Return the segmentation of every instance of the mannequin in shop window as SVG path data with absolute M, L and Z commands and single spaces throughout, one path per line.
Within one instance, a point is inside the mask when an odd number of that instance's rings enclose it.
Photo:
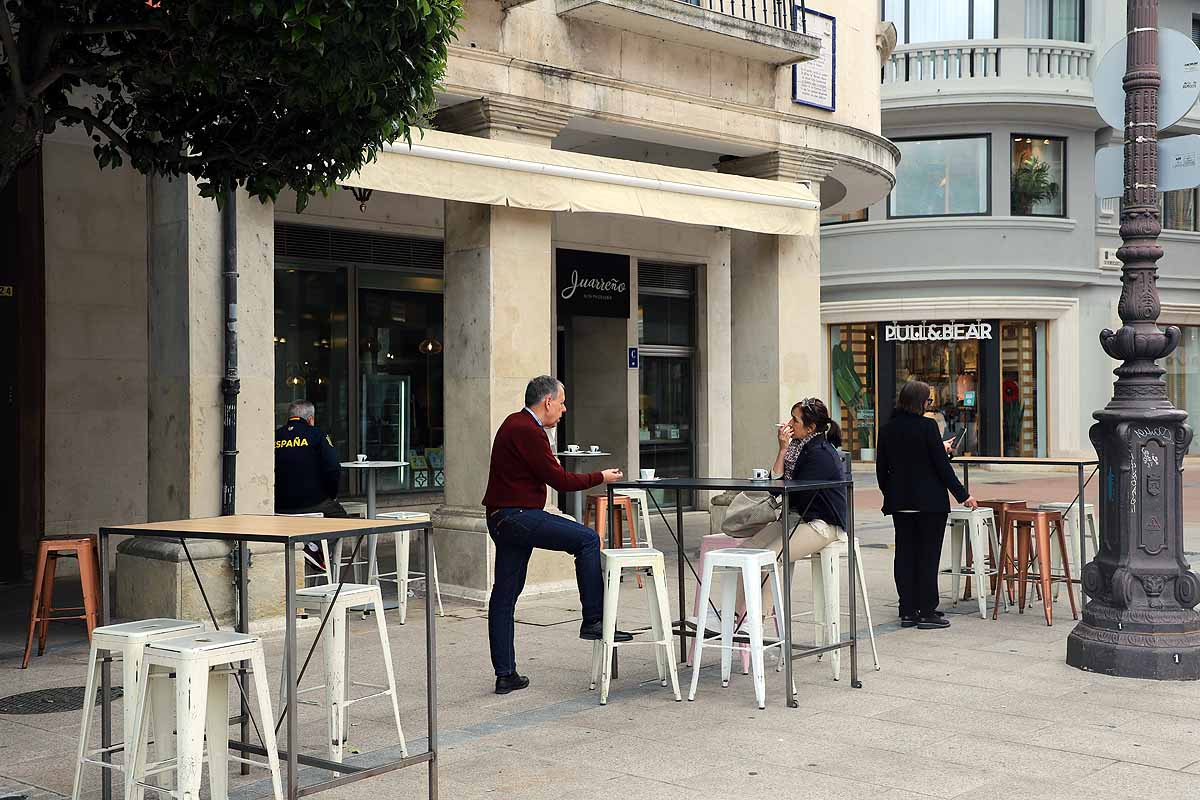
M 924 416 L 935 421 L 938 427 L 939 437 L 944 439 L 947 427 L 947 421 L 938 401 L 936 389 L 930 385 L 929 390 L 929 401 Z

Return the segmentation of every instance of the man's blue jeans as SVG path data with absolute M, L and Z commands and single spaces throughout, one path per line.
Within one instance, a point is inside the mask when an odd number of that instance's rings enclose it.
M 576 574 L 585 625 L 602 619 L 603 585 L 600 563 L 600 540 L 595 532 L 571 519 L 550 514 L 542 510 L 520 509 L 499 509 L 487 519 L 488 529 L 496 549 L 494 579 L 489 605 L 488 627 L 492 663 L 497 676 L 507 675 L 516 671 L 514 643 L 514 617 L 515 605 L 525 583 L 528 564 L 534 548 L 538 548 L 569 553 L 575 557 Z

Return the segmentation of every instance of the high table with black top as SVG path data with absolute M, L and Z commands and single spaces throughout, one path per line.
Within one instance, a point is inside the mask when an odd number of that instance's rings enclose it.
M 377 475 L 380 470 L 398 468 L 408 466 L 410 462 L 402 461 L 372 460 L 341 462 L 340 466 L 344 468 L 362 470 L 366 472 L 367 479 L 366 483 L 367 519 L 374 519 L 377 514 Z M 377 535 L 369 535 L 367 542 L 368 583 L 376 583 L 375 573 L 377 562 Z M 336 547 L 335 552 L 335 561 L 340 562 L 340 547 Z
M 562 462 L 565 470 L 567 466 L 566 459 L 581 459 L 605 457 L 611 457 L 611 453 L 599 450 L 595 451 L 573 450 L 568 449 L 555 454 Z M 583 524 L 584 518 L 583 498 L 586 491 L 570 492 L 571 498 L 571 508 L 576 521 Z
M 428 751 L 367 768 L 297 753 L 297 688 L 334 604 L 330 604 L 302 666 L 297 665 L 296 580 L 295 545 L 322 540 L 355 537 L 355 556 L 367 536 L 410 530 L 423 530 L 426 574 L 433 554 L 432 527 L 428 517 L 418 520 L 370 520 L 244 515 L 104 527 L 99 529 L 99 559 L 101 567 L 101 625 L 110 624 L 108 540 L 113 534 L 180 541 L 214 627 L 220 628 L 186 544 L 188 539 L 223 540 L 237 545 L 236 573 L 237 631 L 245 633 L 249 630 L 248 577 L 241 565 L 249 564 L 249 543 L 284 544 L 285 620 L 284 648 L 288 689 L 284 717 L 269 722 L 277 727 L 286 722 L 285 740 L 279 755 L 282 764 L 286 764 L 285 797 L 291 800 L 407 767 L 427 763 L 429 798 L 438 797 L 435 632 L 434 604 L 426 602 L 426 658 Z M 250 727 L 263 724 L 250 715 L 246 704 L 245 681 L 245 663 L 237 674 L 241 697 L 240 740 L 230 740 L 229 747 L 244 754 L 264 756 L 266 749 L 249 741 Z M 102 747 L 111 748 L 111 656 L 103 660 L 101 676 Z M 337 773 L 337 777 L 304 787 L 299 786 L 299 765 L 315 767 Z M 106 771 L 102 786 L 104 800 L 112 800 L 111 771 Z M 347 569 L 343 567 L 339 576 L 338 592 L 346 581 Z M 110 760 L 112 751 L 105 751 L 104 760 Z
M 787 706 L 795 708 L 799 705 L 792 693 L 792 660 L 846 648 L 850 650 L 851 687 L 862 688 L 858 675 L 856 581 L 857 552 L 855 546 L 853 480 L 804 481 L 788 480 L 756 480 L 741 478 L 707 478 L 690 477 L 623 481 L 607 483 L 610 547 L 618 547 L 613 517 L 613 499 L 615 489 L 644 489 L 677 545 L 679 619 L 674 624 L 675 633 L 679 636 L 681 664 L 687 658 L 686 638 L 704 634 L 690 629 L 686 614 L 685 564 L 697 575 L 684 551 L 683 538 L 683 509 L 680 500 L 683 491 L 695 490 L 763 492 L 782 497 L 781 517 L 786 527 L 789 511 L 789 493 L 847 487 L 847 526 L 849 605 L 850 624 L 848 641 L 817 647 L 794 646 L 792 640 L 790 530 L 786 531 L 782 545 L 782 568 L 784 633 L 783 652 L 792 654 L 784 660 L 785 670 L 784 683 Z M 671 490 L 675 493 L 676 518 L 674 531 L 662 508 L 652 494 L 652 489 Z M 746 643 L 748 638 L 735 636 L 735 642 Z
M 1095 458 L 1039 458 L 968 456 L 956 456 L 951 463 L 963 467 L 963 487 L 970 493 L 969 473 L 971 465 L 995 465 L 1059 467 L 1064 466 L 1075 467 L 1077 474 L 1077 494 L 1072 504 L 1078 503 L 1077 519 L 1079 548 L 1080 552 L 1079 573 L 1073 581 L 1080 585 L 1081 603 L 1086 603 L 1086 595 L 1082 579 L 1082 570 L 1087 561 L 1085 529 L 1086 487 L 1098 469 L 1099 461 Z M 1095 467 L 1090 476 L 1085 477 L 1085 472 L 1088 467 Z

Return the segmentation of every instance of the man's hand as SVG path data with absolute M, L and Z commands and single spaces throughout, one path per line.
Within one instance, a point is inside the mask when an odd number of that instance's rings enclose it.
M 618 468 L 611 468 L 602 471 L 603 481 L 605 484 L 617 481 L 623 478 L 623 472 Z
M 979 506 L 978 502 L 973 496 L 969 496 L 962 504 L 967 508 L 973 510 L 977 509 Z

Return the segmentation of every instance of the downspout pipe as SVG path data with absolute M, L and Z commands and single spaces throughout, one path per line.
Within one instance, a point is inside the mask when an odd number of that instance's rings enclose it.
M 237 256 L 236 192 L 229 191 L 222 208 L 223 265 L 222 269 L 224 324 L 224 376 L 220 384 L 223 398 L 221 468 L 221 516 L 235 514 L 237 438 L 237 399 L 240 392 L 240 380 L 238 372 L 237 329 L 237 287 L 238 283 Z

